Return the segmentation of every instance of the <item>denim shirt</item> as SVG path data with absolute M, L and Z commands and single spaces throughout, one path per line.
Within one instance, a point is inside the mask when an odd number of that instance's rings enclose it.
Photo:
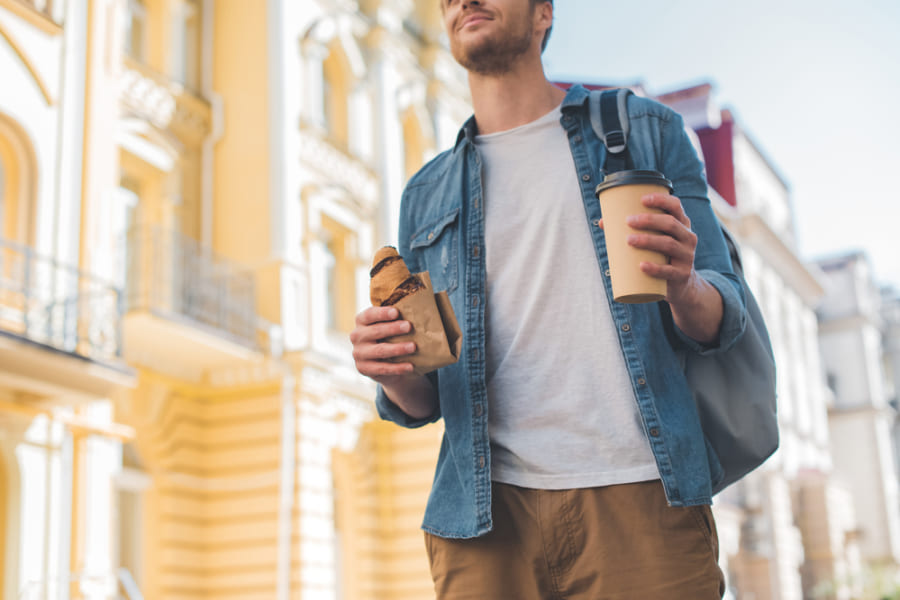
M 629 147 L 636 169 L 656 169 L 670 179 L 698 237 L 694 264 L 696 271 L 720 292 L 725 309 L 717 343 L 709 347 L 695 342 L 675 326 L 667 303 L 624 304 L 613 301 L 603 229 L 595 225 L 602 212 L 593 191 L 600 179 L 606 150 L 591 128 L 587 89 L 577 85 L 569 90 L 562 105 L 561 127 L 566 130 L 598 261 L 583 268 L 599 268 L 604 274 L 604 286 L 643 424 L 670 506 L 710 504 L 712 486 L 723 476 L 719 461 L 703 435 L 693 397 L 682 371 L 684 352 L 712 353 L 726 350 L 742 335 L 747 318 L 740 282 L 733 272 L 727 248 L 708 199 L 703 169 L 678 113 L 654 101 L 632 95 L 628 104 L 630 123 Z M 487 383 L 485 377 L 485 301 L 486 283 L 482 159 L 474 142 L 476 127 L 473 117 L 462 127 L 454 147 L 429 162 L 408 182 L 401 201 L 398 250 L 413 272 L 429 270 L 435 290 L 447 290 L 464 335 L 460 361 L 428 375 L 438 394 L 439 408 L 427 419 L 415 420 L 404 414 L 378 386 L 376 404 L 380 417 L 407 427 L 419 427 L 443 417 L 445 430 L 423 524 L 425 530 L 441 537 L 472 538 L 491 531 L 491 486 Z

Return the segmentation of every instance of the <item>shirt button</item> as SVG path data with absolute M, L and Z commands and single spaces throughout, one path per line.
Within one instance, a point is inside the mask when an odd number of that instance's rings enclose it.
M 582 180 L 586 182 L 587 182 L 591 180 L 591 175 L 586 173 L 582 175 Z
M 655 437 L 659 437 L 660 435 L 660 430 L 657 428 L 651 428 L 649 432 L 651 436 Z
M 473 360 L 478 360 L 480 354 L 478 348 L 474 348 L 471 353 Z
M 434 233 L 432 232 L 428 234 L 427 238 L 428 240 L 432 240 L 434 237 Z
M 473 256 L 477 258 L 480 254 L 480 249 L 478 245 L 475 245 L 472 250 Z
M 579 143 L 582 141 L 582 136 L 578 135 L 576 135 L 573 139 L 574 142 Z
M 476 404 L 475 408 L 475 412 L 476 416 L 482 416 L 483 414 L 483 408 L 482 404 Z
M 480 299 L 479 301 L 479 296 L 476 295 L 472 297 L 472 305 L 473 307 L 477 307 L 479 305 Z
M 637 381 L 638 385 L 642 386 L 646 384 L 646 380 L 643 378 L 639 378 Z
M 631 328 L 630 324 L 626 323 L 621 326 L 622 331 L 627 332 L 628 332 L 632 329 Z
M 484 456 L 480 456 L 478 461 L 479 467 L 483 469 L 485 466 L 485 460 Z
M 604 272 L 604 273 L 606 277 L 610 277 L 610 270 L 608 269 L 607 268 Z

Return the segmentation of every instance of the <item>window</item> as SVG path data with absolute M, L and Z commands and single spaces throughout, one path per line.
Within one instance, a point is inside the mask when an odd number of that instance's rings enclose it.
M 407 179 L 413 176 L 422 165 L 424 161 L 425 148 L 424 137 L 419 121 L 416 116 L 414 110 L 410 107 L 402 117 L 402 129 L 404 145 L 404 174 Z
M 178 8 L 176 15 L 175 29 L 173 38 L 175 45 L 173 54 L 175 62 L 173 70 L 173 77 L 187 88 L 197 91 L 201 88 L 201 19 L 200 8 L 196 0 L 189 0 L 182 3 Z
M 16 164 L 16 158 L 14 150 L 10 144 L 0 136 L 0 238 L 11 240 L 16 240 L 18 231 L 17 217 L 18 193 L 15 168 Z
M 7 533 L 7 528 L 15 527 L 14 523 L 16 522 L 12 517 L 10 509 L 11 497 L 14 492 L 13 482 L 7 473 L 6 461 L 1 449 L 0 452 L 0 573 L 4 574 L 5 578 L 14 579 L 11 573 L 6 573 L 6 562 L 7 544 L 10 543 L 10 551 L 12 547 L 13 536 Z M 0 596 L 6 597 L 8 596 L 12 597 L 13 591 L 9 587 L 4 590 L 4 584 L 0 582 Z M 2 190 L 2 182 L 0 182 L 0 190 Z
M 326 286 L 328 296 L 326 304 L 326 323 L 329 330 L 338 330 L 336 299 L 339 293 L 339 279 L 337 275 L 337 254 L 334 241 L 329 239 L 325 245 L 324 265 Z
M 28 244 L 31 240 L 31 198 L 28 191 L 32 190 L 27 147 L 16 129 L 11 127 L 4 132 L 4 122 L 0 119 L 0 238 Z
M 128 443 L 122 446 L 122 468 L 115 478 L 117 519 L 117 544 L 118 566 L 126 570 L 131 579 L 128 583 L 137 588 L 141 587 L 143 580 L 142 566 L 144 562 L 143 548 L 144 544 L 144 493 L 151 481 L 133 444 Z
M 140 233 L 134 230 L 136 214 L 140 199 L 138 182 L 124 175 L 120 181 L 120 185 L 114 197 L 114 207 L 110 216 L 111 224 L 111 232 L 116 250 L 115 255 L 118 259 L 117 264 L 112 265 L 113 273 L 113 280 L 122 288 L 129 289 L 134 282 L 128 281 L 128 276 L 137 277 L 138 270 L 128 262 L 133 257 L 132 244 L 138 243 L 136 239 L 130 239 L 130 236 L 136 236 Z
M 147 40 L 148 36 L 147 27 L 147 10 L 143 0 L 127 0 L 127 13 L 125 19 L 125 50 L 134 59 L 141 62 L 146 62 L 147 58 Z
M 323 63 L 323 101 L 324 115 L 327 129 L 333 140 L 343 149 L 347 148 L 349 139 L 348 130 L 349 112 L 348 108 L 350 68 L 339 46 L 334 45 Z
M 5 170 L 5 166 L 2 160 L 0 160 L 0 237 L 2 237 L 5 232 L 5 222 L 4 218 L 5 214 L 5 207 L 7 195 Z
M 0 238 L 27 245 L 33 245 L 35 236 L 35 210 L 37 187 L 34 150 L 28 135 L 18 122 L 0 113 Z
M 69 498 L 63 475 L 66 468 L 71 469 L 71 464 L 64 464 L 61 446 L 65 433 L 60 425 L 42 416 L 34 419 L 26 432 L 24 441 L 15 447 L 15 453 L 19 478 L 19 512 L 17 521 L 19 544 L 17 560 L 19 564 L 18 579 L 22 599 L 39 595 L 46 598 L 61 597 L 64 579 L 59 569 L 63 553 L 61 539 L 62 525 L 69 519 L 71 506 L 65 501 Z
M 327 294 L 326 309 L 326 325 L 329 330 L 337 332 L 350 332 L 353 327 L 356 306 L 355 281 L 355 266 L 352 258 L 354 237 L 351 231 L 328 217 L 323 217 L 323 228 L 325 235 L 325 278 Z

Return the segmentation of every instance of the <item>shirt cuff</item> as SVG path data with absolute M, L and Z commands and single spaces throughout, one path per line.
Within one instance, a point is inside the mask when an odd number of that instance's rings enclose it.
M 428 417 L 420 419 L 414 419 L 408 415 L 396 404 L 388 398 L 381 385 L 377 386 L 375 403 L 378 414 L 381 419 L 395 423 L 406 428 L 418 428 L 431 423 L 435 422 L 440 419 L 441 414 L 439 408 L 435 409 L 434 413 Z
M 702 356 L 724 352 L 731 348 L 742 336 L 746 326 L 747 318 L 747 312 L 742 290 L 739 283 L 735 282 L 732 278 L 717 271 L 706 269 L 699 269 L 698 274 L 719 291 L 723 304 L 723 314 L 718 339 L 714 344 L 704 344 L 697 341 L 687 335 L 676 326 L 675 331 L 678 337 L 686 348 Z

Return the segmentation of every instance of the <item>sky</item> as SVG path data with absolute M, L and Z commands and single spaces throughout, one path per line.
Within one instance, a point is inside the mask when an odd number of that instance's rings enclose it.
M 653 95 L 704 82 L 712 83 L 717 104 L 732 111 L 741 127 L 768 158 L 790 188 L 801 258 L 807 261 L 862 250 L 870 257 L 877 283 L 900 289 L 900 0 L 757 0 L 753 2 L 726 2 L 722 0 L 555 0 L 555 25 L 543 60 L 550 80 L 613 84 L 641 83 Z

